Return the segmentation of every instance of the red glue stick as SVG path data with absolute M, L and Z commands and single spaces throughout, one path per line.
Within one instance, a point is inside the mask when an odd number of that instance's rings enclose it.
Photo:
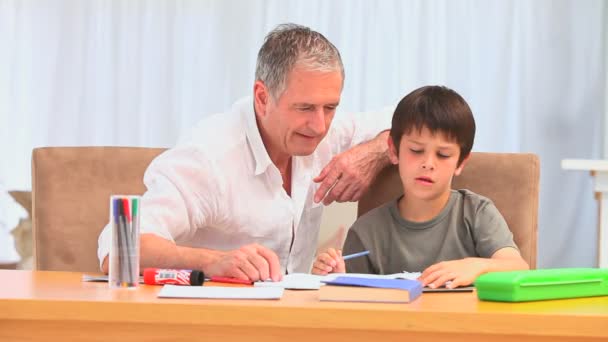
M 144 269 L 144 283 L 150 285 L 163 285 L 167 284 L 176 285 L 188 285 L 199 286 L 204 283 L 204 272 L 197 270 L 187 270 L 169 269 L 149 268 Z

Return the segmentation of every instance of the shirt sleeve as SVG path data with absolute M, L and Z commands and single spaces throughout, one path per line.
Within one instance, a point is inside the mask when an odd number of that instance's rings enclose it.
M 378 110 L 362 112 L 338 112 L 336 115 L 332 124 L 333 138 L 338 148 L 336 154 L 343 152 L 354 146 L 363 142 L 371 140 L 384 130 L 390 130 L 392 117 L 396 105 L 391 105 Z
M 514 242 L 512 233 L 503 217 L 495 206 L 491 201 L 483 201 L 478 210 L 474 222 L 473 233 L 475 237 L 475 248 L 478 255 L 484 258 L 489 258 L 497 251 L 502 248 L 507 247 L 518 248 Z
M 144 175 L 144 180 L 147 190 L 142 197 L 140 213 L 140 234 L 151 233 L 173 242 L 177 239 L 186 239 L 194 234 L 197 227 L 207 226 L 214 218 L 217 212 L 217 194 L 222 193 L 217 178 L 212 176 L 215 171 L 214 165 L 204 158 L 201 151 L 194 146 L 183 146 L 166 151 L 155 159 L 149 166 Z M 98 257 L 101 264 L 109 253 L 111 242 L 111 228 L 109 223 L 101 233 L 98 240 Z

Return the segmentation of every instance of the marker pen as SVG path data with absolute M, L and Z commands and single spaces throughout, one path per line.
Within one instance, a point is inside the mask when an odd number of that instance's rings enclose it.
M 163 285 L 167 284 L 176 285 L 188 285 L 199 286 L 204 284 L 204 275 L 203 271 L 197 270 L 166 269 L 152 268 L 146 268 L 144 271 L 144 283 L 150 285 Z

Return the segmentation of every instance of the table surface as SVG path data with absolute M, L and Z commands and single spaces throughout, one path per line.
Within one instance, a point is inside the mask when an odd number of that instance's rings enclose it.
M 79 324 L 88 329 L 94 329 L 99 324 L 113 324 L 118 327 L 129 326 L 135 336 L 138 325 L 142 328 L 154 326 L 174 327 L 207 327 L 206 331 L 229 340 L 235 327 L 255 332 L 268 333 L 277 338 L 289 331 L 322 332 L 324 337 L 361 337 L 370 332 L 386 333 L 385 337 L 408 335 L 440 339 L 448 334 L 468 340 L 503 337 L 507 340 L 514 337 L 551 340 L 557 338 L 608 338 L 608 296 L 522 303 L 507 303 L 479 301 L 475 292 L 455 293 L 425 293 L 411 304 L 356 303 L 348 302 L 319 302 L 317 291 L 285 291 L 281 300 L 221 300 L 156 298 L 161 287 L 144 285 L 132 290 L 110 290 L 106 283 L 81 282 L 82 273 L 33 271 L 0 271 L 0 337 L 16 337 L 28 335 L 28 340 L 35 340 L 36 331 L 25 330 L 29 324 L 51 329 L 59 336 L 62 329 L 74 329 Z M 99 340 L 107 338 L 100 331 Z M 120 336 L 124 336 L 131 330 L 124 330 Z M 297 335 L 291 341 L 299 340 Z
M 608 160 L 598 160 L 576 159 L 564 159 L 561 163 L 563 169 L 574 170 L 579 170 L 600 171 L 608 171 Z

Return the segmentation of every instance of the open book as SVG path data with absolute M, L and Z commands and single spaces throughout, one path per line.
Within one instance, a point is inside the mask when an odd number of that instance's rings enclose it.
M 281 287 L 287 289 L 312 290 L 316 290 L 320 289 L 324 282 L 330 281 L 342 276 L 355 277 L 365 279 L 408 279 L 415 280 L 420 276 L 420 272 L 411 273 L 403 272 L 401 273 L 383 275 L 366 274 L 352 273 L 332 273 L 324 276 L 304 273 L 294 273 L 285 275 L 282 281 L 277 282 L 267 281 L 259 281 L 254 283 L 254 287 Z
M 409 303 L 419 297 L 422 292 L 422 283 L 416 280 L 406 279 L 363 278 L 357 277 L 341 276 L 329 281 L 323 281 L 327 285 L 320 288 L 319 293 L 319 299 L 322 301 L 344 301 L 367 302 Z

